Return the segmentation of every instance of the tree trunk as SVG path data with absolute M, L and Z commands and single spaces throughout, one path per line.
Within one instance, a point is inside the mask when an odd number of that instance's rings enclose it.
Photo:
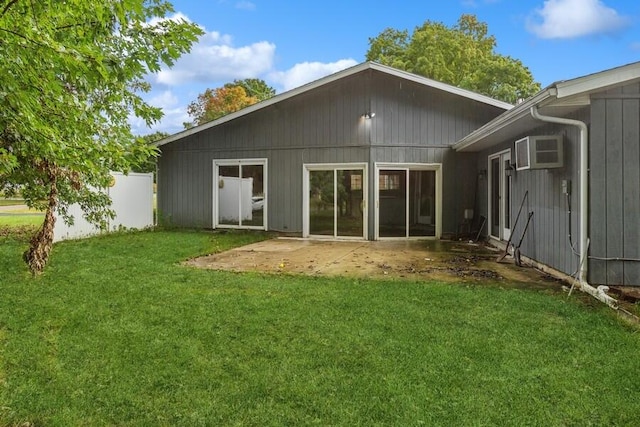
M 54 233 L 54 229 L 56 218 L 54 214 L 58 201 L 58 194 L 55 171 L 50 170 L 49 174 L 51 185 L 48 200 L 48 205 L 43 224 L 39 231 L 33 236 L 30 242 L 30 246 L 28 250 L 24 252 L 23 257 L 33 275 L 36 275 L 42 272 L 48 261 L 53 241 Z

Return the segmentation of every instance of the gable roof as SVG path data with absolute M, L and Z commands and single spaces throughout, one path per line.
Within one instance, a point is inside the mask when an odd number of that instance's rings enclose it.
M 612 88 L 640 81 L 640 62 L 633 63 L 569 80 L 555 82 L 528 99 L 512 108 L 460 140 L 452 147 L 457 151 L 479 151 L 518 136 L 543 124 L 531 116 L 531 107 L 537 107 L 542 115 L 565 117 L 590 104 L 592 95 Z
M 191 135 L 262 109 L 330 83 L 367 70 L 373 70 L 414 82 L 458 96 L 506 110 L 513 107 L 511 104 L 483 95 L 417 75 L 373 62 L 364 62 L 294 89 L 284 92 L 273 97 L 217 119 L 174 134 L 152 143 L 157 147 L 167 144 Z

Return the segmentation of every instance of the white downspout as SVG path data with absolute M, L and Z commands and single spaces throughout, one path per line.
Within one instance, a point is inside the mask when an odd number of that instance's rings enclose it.
M 581 290 L 593 296 L 599 300 L 614 308 L 618 307 L 618 301 L 606 294 L 608 286 L 599 286 L 595 288 L 589 284 L 587 280 L 588 264 L 588 248 L 589 244 L 588 227 L 588 193 L 589 189 L 588 172 L 588 130 L 587 125 L 583 122 L 578 120 L 558 117 L 547 116 L 543 115 L 538 112 L 537 106 L 532 106 L 530 110 L 531 116 L 536 119 L 541 121 L 574 126 L 578 127 L 580 132 L 580 239 L 579 280 Z

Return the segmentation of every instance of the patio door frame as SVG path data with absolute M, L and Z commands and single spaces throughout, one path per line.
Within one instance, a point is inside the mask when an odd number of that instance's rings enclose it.
M 303 164 L 303 237 L 308 238 L 356 240 L 368 240 L 368 199 L 369 195 L 368 186 L 368 163 L 357 162 L 359 163 L 325 163 Z M 337 186 L 337 172 L 341 170 L 361 170 L 363 175 L 362 178 L 362 191 L 363 199 L 362 204 L 363 228 L 361 236 L 343 236 L 338 235 L 337 200 L 338 195 Z M 333 235 L 314 235 L 310 234 L 310 171 L 333 171 L 334 175 L 334 230 Z
M 375 210 L 375 240 L 420 239 L 440 239 L 442 232 L 442 164 L 438 163 L 397 163 L 375 162 L 375 169 L 374 190 Z M 406 181 L 405 185 L 406 191 L 406 205 L 405 210 L 406 214 L 405 223 L 406 232 L 404 237 L 380 237 L 380 170 L 401 171 L 406 171 L 405 177 Z M 410 171 L 435 171 L 435 236 L 410 236 Z
M 213 186 L 212 221 L 212 229 L 222 228 L 268 230 L 268 158 L 251 158 L 249 159 L 213 159 Z M 219 182 L 220 178 L 219 174 L 220 166 L 238 166 L 240 175 L 243 166 L 263 166 L 263 222 L 262 226 L 243 225 L 240 219 L 240 225 L 221 224 L 219 218 Z M 242 212 L 242 202 L 239 196 L 238 212 Z
M 511 213 L 512 183 L 512 176 L 507 173 L 507 164 L 511 165 L 511 149 L 507 149 L 493 154 L 488 157 L 488 166 L 487 170 L 488 182 L 488 215 L 489 223 L 488 230 L 490 237 L 500 240 L 507 241 L 511 235 Z M 498 184 L 498 194 L 494 194 L 494 172 L 493 161 L 498 159 L 498 176 L 500 181 Z M 494 224 L 493 202 L 495 197 L 497 197 L 499 210 L 498 217 L 498 224 Z M 495 225 L 498 229 L 498 235 L 494 235 L 493 230 Z

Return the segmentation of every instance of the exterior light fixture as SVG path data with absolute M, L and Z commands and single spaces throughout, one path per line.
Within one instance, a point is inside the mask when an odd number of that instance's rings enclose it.
M 375 113 L 371 112 L 365 112 L 363 115 L 364 118 L 367 119 L 371 119 L 375 117 Z
M 505 175 L 508 176 L 514 176 L 516 171 L 516 165 L 514 162 L 513 164 L 509 162 L 509 164 L 505 166 Z

